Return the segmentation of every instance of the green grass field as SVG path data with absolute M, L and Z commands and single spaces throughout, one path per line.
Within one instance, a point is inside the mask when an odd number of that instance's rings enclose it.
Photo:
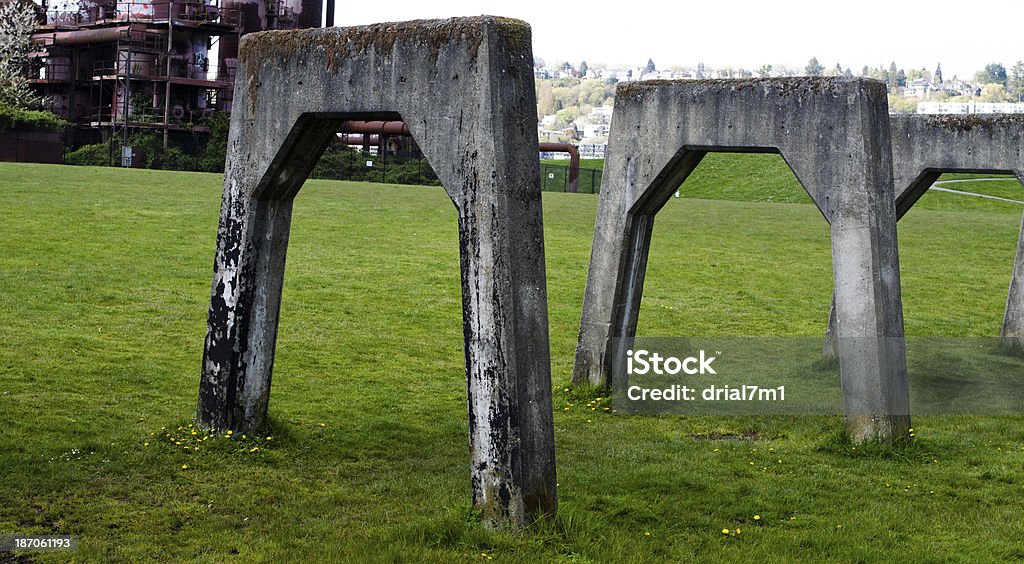
M 73 534 L 82 540 L 74 560 L 263 561 L 684 561 L 688 560 L 999 561 L 1024 559 L 1024 417 L 917 417 L 914 443 L 893 449 L 853 446 L 841 440 L 841 417 L 626 417 L 604 412 L 608 399 L 568 388 L 597 202 L 593 195 L 544 194 L 544 211 L 560 509 L 558 516 L 518 533 L 484 531 L 471 513 L 456 218 L 443 189 L 310 180 L 296 199 L 268 425 L 260 437 L 208 438 L 192 431 L 221 189 L 218 175 L 0 163 L 4 211 L 0 236 L 0 534 Z M 821 335 L 832 288 L 828 227 L 778 156 L 710 156 L 657 218 L 640 321 L 641 335 Z M 931 192 L 899 224 L 905 327 L 910 335 L 998 335 L 1023 206 Z M 1011 181 L 972 183 L 971 189 L 1017 195 L 1021 186 Z M 68 559 L 68 554 L 31 554 L 41 561 Z

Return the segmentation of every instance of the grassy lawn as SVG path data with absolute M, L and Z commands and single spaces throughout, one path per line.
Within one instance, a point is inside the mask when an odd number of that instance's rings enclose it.
M 261 435 L 225 440 L 192 433 L 221 188 L 219 175 L 0 163 L 0 187 L 5 201 L 0 236 L 0 534 L 73 534 L 81 538 L 76 560 L 284 560 L 533 561 L 940 560 L 990 561 L 1024 559 L 1024 417 L 917 417 L 915 443 L 891 450 L 850 446 L 841 439 L 841 417 L 627 417 L 603 412 L 608 400 L 568 389 L 597 203 L 596 195 L 545 193 L 545 230 L 560 506 L 559 516 L 519 533 L 483 531 L 471 513 L 455 210 L 442 189 L 310 180 L 298 197 L 293 220 L 268 427 Z M 778 156 L 710 155 L 657 219 L 640 321 L 641 335 L 822 335 L 832 286 L 828 227 Z M 906 330 L 911 335 L 998 336 L 1022 210 L 1018 204 L 932 192 L 899 223 Z M 67 559 L 67 554 L 31 554 L 42 561 Z

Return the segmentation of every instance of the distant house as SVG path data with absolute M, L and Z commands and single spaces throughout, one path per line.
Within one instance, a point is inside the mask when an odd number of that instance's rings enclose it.
M 608 124 L 610 123 L 614 107 L 610 105 L 594 106 L 588 115 L 589 120 L 594 123 L 603 123 Z
M 586 139 L 591 138 L 608 136 L 609 132 L 609 125 L 606 123 L 594 123 L 586 119 L 580 119 L 576 121 L 576 126 L 580 129 L 582 138 Z
M 940 89 L 933 83 L 925 79 L 916 79 L 912 81 L 908 81 L 906 86 L 903 91 L 903 95 L 907 97 L 927 98 L 930 93 L 938 91 Z

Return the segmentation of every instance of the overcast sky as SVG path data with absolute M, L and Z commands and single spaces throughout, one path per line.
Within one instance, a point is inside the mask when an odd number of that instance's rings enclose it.
M 1008 68 L 1024 56 L 1024 43 L 1014 29 L 1021 25 L 1024 3 L 1019 0 L 992 0 L 956 3 L 867 0 L 850 1 L 806 0 L 714 0 L 662 2 L 622 2 L 507 0 L 399 0 L 365 1 L 337 1 L 336 25 L 342 26 L 401 20 L 488 14 L 520 18 L 532 25 L 534 53 L 549 63 L 559 60 L 615 63 L 643 66 L 650 57 L 660 69 L 674 65 L 693 66 L 702 61 L 709 67 L 733 66 L 755 70 L 763 64 L 782 64 L 802 69 L 812 55 L 829 68 L 838 62 L 858 74 L 864 65 L 887 67 L 892 60 L 903 69 L 925 68 L 932 72 L 941 61 L 944 78 L 969 77 L 992 61 L 1002 63 Z

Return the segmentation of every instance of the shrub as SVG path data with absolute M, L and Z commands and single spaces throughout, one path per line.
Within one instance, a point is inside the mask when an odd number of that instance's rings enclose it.
M 63 131 L 67 125 L 66 121 L 54 114 L 46 111 L 38 111 L 21 109 L 4 104 L 0 104 L 0 131 L 10 129 L 51 131 Z

